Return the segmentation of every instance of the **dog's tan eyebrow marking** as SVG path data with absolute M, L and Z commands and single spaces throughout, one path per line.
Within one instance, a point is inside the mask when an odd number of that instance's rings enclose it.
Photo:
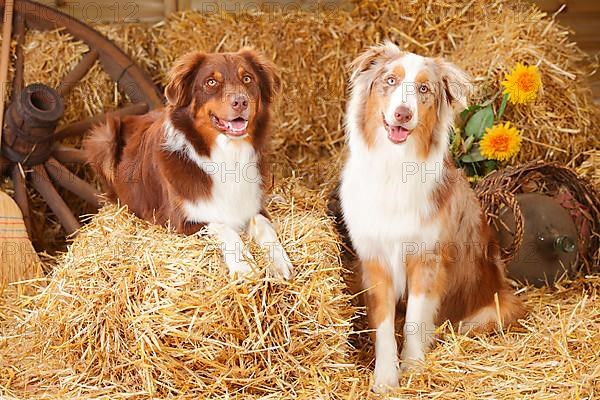
M 391 72 L 397 79 L 401 81 L 404 79 L 405 75 L 405 70 L 403 66 L 399 65 L 393 68 Z
M 423 70 L 417 74 L 415 78 L 415 82 L 421 84 L 426 83 L 429 81 L 429 77 L 427 73 L 427 71 Z

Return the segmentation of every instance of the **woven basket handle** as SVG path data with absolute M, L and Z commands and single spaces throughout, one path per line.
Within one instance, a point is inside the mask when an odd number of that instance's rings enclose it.
M 509 248 L 501 248 L 501 258 L 505 264 L 510 263 L 520 248 L 522 244 L 524 236 L 524 218 L 519 204 L 514 194 L 507 191 L 496 190 L 498 191 L 480 193 L 479 197 L 482 205 L 483 212 L 485 213 L 488 223 L 491 224 L 498 214 L 503 204 L 511 210 L 515 219 L 515 230 L 513 233 L 513 240 Z

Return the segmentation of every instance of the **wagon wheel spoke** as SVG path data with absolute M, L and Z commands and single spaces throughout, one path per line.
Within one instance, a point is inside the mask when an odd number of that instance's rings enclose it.
M 92 67 L 98 58 L 98 53 L 96 50 L 92 49 L 84 55 L 77 65 L 63 77 L 63 78 L 57 89 L 58 94 L 64 98 L 65 98 L 70 91 L 87 73 Z
M 86 164 L 86 158 L 83 150 L 57 143 L 62 139 L 83 134 L 94 125 L 105 121 L 106 114 L 100 115 L 77 122 L 57 130 L 56 126 L 63 113 L 63 102 L 86 75 L 97 63 L 129 98 L 130 103 L 110 113 L 116 116 L 143 114 L 149 110 L 163 105 L 163 98 L 149 76 L 123 51 L 99 32 L 66 14 L 39 3 L 27 0 L 14 1 L 13 38 L 16 42 L 14 79 L 10 84 L 11 102 L 7 107 L 7 128 L 3 136 L 3 153 L 6 157 L 0 156 L 0 174 L 6 173 L 12 176 L 15 189 L 14 197 L 21 209 L 30 237 L 33 215 L 26 185 L 31 184 L 45 200 L 66 232 L 71 234 L 81 226 L 75 214 L 70 210 L 56 188 L 60 186 L 97 207 L 98 201 L 94 187 L 78 177 L 66 167 Z M 25 38 L 27 29 L 46 31 L 60 29 L 72 36 L 75 41 L 86 43 L 89 49 L 65 75 L 54 90 L 40 83 L 33 83 L 26 87 L 24 82 Z M 0 0 L 0 15 L 4 11 L 6 0 Z M 20 164 L 27 160 L 27 177 Z
M 16 42 L 15 57 L 16 57 L 15 66 L 15 70 L 12 87 L 12 93 L 11 98 L 14 100 L 21 92 L 23 88 L 24 82 L 23 71 L 24 73 L 24 60 L 23 47 L 25 35 L 25 20 L 21 14 L 16 14 L 14 18 L 15 20 L 15 26 L 13 36 Z
M 87 163 L 87 158 L 83 150 L 61 144 L 57 144 L 54 149 L 52 154 L 55 159 L 64 164 L 83 164 Z
M 30 239 L 32 235 L 31 226 L 31 221 L 29 209 L 29 204 L 25 180 L 24 172 L 19 164 L 15 164 L 11 172 L 14 189 L 14 199 L 21 211 L 23 218 L 24 223 Z
M 99 193 L 88 183 L 74 174 L 59 162 L 51 156 L 45 164 L 46 169 L 51 178 L 62 187 L 68 190 L 95 207 L 97 210 L 99 207 L 99 201 L 98 197 Z
M 31 174 L 32 179 L 31 181 L 35 189 L 40 193 L 54 213 L 65 230 L 70 235 L 80 228 L 80 224 L 69 208 L 54 187 L 46 171 L 42 165 L 35 165 Z
M 105 121 L 108 114 L 121 117 L 128 115 L 132 115 L 143 114 L 147 112 L 149 108 L 146 103 L 134 103 L 110 112 L 97 115 L 89 118 L 66 126 L 56 132 L 54 136 L 55 141 L 59 141 L 65 138 L 81 135 L 83 134 L 95 125 Z
M 0 176 L 2 176 L 6 173 L 8 169 L 11 165 L 12 164 L 11 161 L 1 155 L 0 156 Z

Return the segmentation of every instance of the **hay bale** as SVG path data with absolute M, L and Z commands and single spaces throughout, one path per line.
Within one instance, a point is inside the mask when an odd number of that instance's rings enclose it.
M 420 0 L 409 2 L 363 0 L 352 10 L 321 8 L 314 12 L 274 8 L 262 13 L 251 7 L 249 12 L 233 16 L 228 14 L 189 12 L 173 14 L 163 22 L 152 26 L 140 24 L 99 25 L 95 27 L 112 39 L 149 72 L 160 85 L 165 85 L 168 68 L 177 57 L 193 49 L 208 51 L 234 51 L 247 44 L 261 49 L 279 65 L 283 73 L 285 105 L 275 110 L 272 169 L 278 181 L 291 176 L 302 177 L 307 185 L 329 189 L 337 182 L 345 146 L 342 126 L 348 62 L 367 46 L 387 38 L 397 41 L 404 48 L 427 55 L 444 56 L 458 63 L 472 74 L 479 89 L 472 100 L 479 101 L 489 96 L 517 60 L 539 65 L 544 87 L 543 94 L 536 103 L 525 107 L 508 107 L 504 117 L 524 131 L 524 147 L 516 161 L 524 162 L 536 159 L 570 161 L 581 152 L 600 147 L 598 108 L 593 105 L 587 77 L 594 64 L 570 39 L 568 30 L 534 7 L 505 0 L 442 1 Z M 87 48 L 84 44 L 71 41 L 70 36 L 60 31 L 42 33 L 31 31 L 26 38 L 26 82 L 38 81 L 55 85 L 69 69 L 77 63 Z M 69 95 L 63 125 L 122 105 L 127 100 L 97 65 Z M 40 201 L 34 201 L 35 217 L 40 232 L 34 236 L 36 248 L 59 248 L 65 241 L 55 239 L 60 231 L 51 214 Z M 64 192 L 69 204 L 81 213 L 89 212 L 81 201 Z M 80 170 L 81 176 L 91 179 L 90 174 Z
M 583 62 L 591 60 L 569 39 L 569 31 L 535 7 L 503 0 L 488 1 L 480 0 L 455 2 L 422 0 L 408 2 L 364 0 L 353 11 L 291 12 L 272 10 L 268 12 L 236 15 L 187 12 L 173 15 L 152 31 L 159 65 L 157 80 L 165 85 L 167 67 L 180 55 L 192 49 L 211 51 L 234 51 L 243 45 L 252 45 L 265 51 L 283 69 L 285 105 L 276 112 L 275 150 L 283 177 L 293 174 L 305 176 L 314 187 L 337 180 L 344 142 L 342 125 L 348 62 L 368 46 L 388 38 L 398 42 L 405 49 L 432 56 L 443 56 L 458 63 L 474 76 L 478 89 L 472 101 L 486 100 L 500 88 L 502 77 L 519 61 L 539 65 L 544 87 L 544 94 L 532 107 L 508 107 L 505 118 L 524 131 L 525 145 L 516 161 L 520 162 L 538 159 L 567 161 L 582 151 L 600 145 L 593 114 L 597 113 L 586 78 L 592 69 L 582 67 Z
M 296 267 L 296 278 L 288 283 L 264 276 L 244 284 L 229 281 L 217 243 L 206 235 L 183 237 L 139 220 L 122 208 L 107 206 L 84 228 L 64 255 L 60 257 L 46 288 L 25 307 L 31 310 L 11 336 L 20 336 L 0 349 L 0 355 L 11 361 L 0 366 L 1 385 L 18 394 L 26 390 L 28 394 L 57 393 L 87 397 L 101 395 L 125 397 L 134 394 L 160 398 L 183 395 L 198 398 L 210 398 L 227 395 L 264 396 L 276 393 L 291 396 L 305 392 L 309 394 L 334 392 L 337 388 L 329 385 L 322 378 L 342 374 L 343 370 L 350 367 L 348 337 L 354 312 L 341 279 L 338 245 L 331 223 L 323 214 L 301 208 L 293 201 L 280 198 L 270 207 L 291 260 Z M 251 247 L 262 272 L 266 267 L 264 256 L 256 247 Z M 15 379 L 5 382 L 10 369 Z
M 211 285 L 222 292 L 188 293 L 190 280 L 209 282 L 197 263 L 188 262 L 203 247 L 199 238 L 184 238 L 151 228 L 114 207 L 103 211 L 100 229 L 108 236 L 93 241 L 102 243 L 114 233 L 127 233 L 116 245 L 119 253 L 131 246 L 148 244 L 137 234 L 150 234 L 165 241 L 163 247 L 154 243 L 142 255 L 128 259 L 134 264 L 82 266 L 91 256 L 72 252 L 63 257 L 63 267 L 50 281 L 48 289 L 34 298 L 17 298 L 14 292 L 0 293 L 0 395 L 4 398 L 159 398 L 167 392 L 189 399 L 226 397 L 225 389 L 231 398 L 380 399 L 369 391 L 373 355 L 366 331 L 354 336 L 357 351 L 347 347 L 347 320 L 336 321 L 334 317 L 349 318 L 346 300 L 322 290 L 322 279 L 338 279 L 338 268 L 308 267 L 307 285 L 253 282 L 243 287 L 221 286 L 222 269 Z M 600 277 L 590 276 L 573 282 L 562 281 L 553 288 L 524 288 L 530 312 L 520 328 L 494 335 L 460 336 L 446 326 L 439 329 L 441 335 L 434 349 L 428 354 L 424 373 L 402 376 L 395 398 L 450 399 L 552 399 L 595 398 L 600 380 Z M 267 349 L 268 344 L 279 344 L 285 324 L 290 328 L 291 343 L 284 348 Z M 155 250 L 172 257 L 169 263 L 156 262 Z M 312 292 L 309 305 L 292 300 Z M 88 250 L 98 255 L 105 251 L 95 247 Z M 331 323 L 319 323 L 320 317 L 331 318 Z M 224 363 L 237 368 L 223 371 Z M 273 308 L 289 313 L 277 316 Z M 237 335 L 242 332 L 251 334 L 245 339 Z M 123 286 L 110 285 L 116 278 Z M 275 328 L 265 335 L 267 326 Z M 297 309 L 287 308 L 295 302 Z M 84 250 L 79 242 L 74 247 Z M 176 265 L 185 261 L 185 268 Z

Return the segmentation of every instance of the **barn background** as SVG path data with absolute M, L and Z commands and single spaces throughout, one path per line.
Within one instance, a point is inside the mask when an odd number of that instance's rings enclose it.
M 137 0 L 90 0 L 84 1 L 42 0 L 41 3 L 54 7 L 70 15 L 88 22 L 107 23 L 142 22 L 155 23 L 161 21 L 169 14 L 176 11 L 195 10 L 206 12 L 224 11 L 229 12 L 245 12 L 262 7 L 272 7 L 279 4 L 289 10 L 306 9 L 310 10 L 319 9 L 329 11 L 338 8 L 349 8 L 351 1 L 341 0 L 312 1 L 308 0 L 221 0 L 217 1 L 195 0 L 149 0 L 145 1 Z M 594 0 L 527 0 L 538 5 L 540 9 L 551 14 L 557 13 L 557 20 L 562 24 L 571 28 L 573 32 L 573 38 L 583 50 L 595 57 L 600 56 L 600 1 Z M 600 103 L 600 73 L 596 72 L 590 79 L 596 103 Z

